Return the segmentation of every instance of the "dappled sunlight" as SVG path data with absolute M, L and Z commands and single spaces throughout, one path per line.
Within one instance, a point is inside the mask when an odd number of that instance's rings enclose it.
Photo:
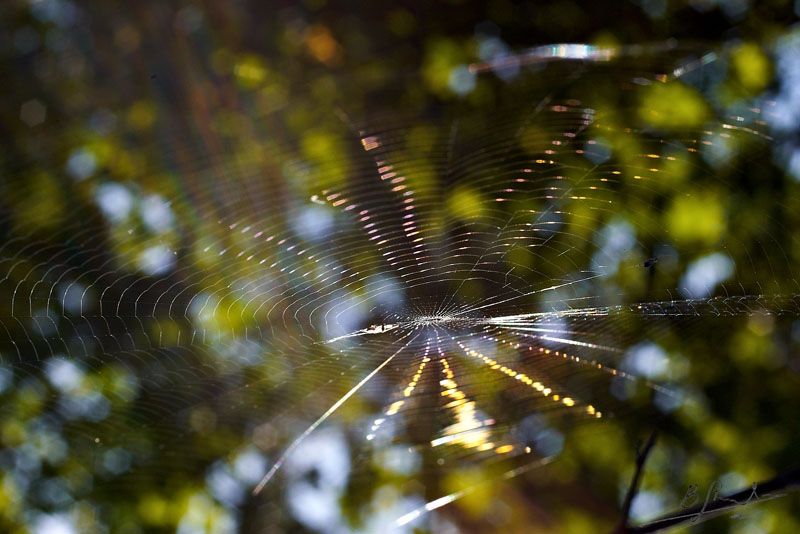
M 773 494 L 788 491 L 800 430 L 796 422 L 800 339 L 800 142 L 798 28 L 788 26 L 797 6 L 726 1 L 537 2 L 436 5 L 230 2 L 124 6 L 54 0 L 32 0 L 8 6 L 4 19 L 7 108 L 0 166 L 0 531 L 41 534 L 298 532 L 346 533 L 503 532 L 617 534 L 702 503 L 706 491 L 725 496 L 771 479 Z M 686 532 L 792 532 L 800 528 L 796 494 L 789 495 L 687 520 Z

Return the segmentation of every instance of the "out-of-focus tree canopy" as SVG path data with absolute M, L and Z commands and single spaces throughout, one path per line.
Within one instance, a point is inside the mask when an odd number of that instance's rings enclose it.
M 4 87 L 0 118 L 0 532 L 39 534 L 197 532 L 612 532 L 635 469 L 636 442 L 659 429 L 630 513 L 634 525 L 680 509 L 689 486 L 696 483 L 700 504 L 716 480 L 725 494 L 797 467 L 800 323 L 796 272 L 800 257 L 800 39 L 795 2 L 737 0 L 382 3 L 325 1 L 74 2 L 67 0 L 11 0 L 0 7 L 0 64 Z M 675 528 L 679 532 L 784 533 L 800 531 L 797 494 Z M 281 467 L 260 493 L 251 493 L 273 466 Z

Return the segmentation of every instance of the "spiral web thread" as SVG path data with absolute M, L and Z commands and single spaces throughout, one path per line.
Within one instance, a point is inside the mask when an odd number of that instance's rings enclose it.
M 704 155 L 737 141 L 769 144 L 766 123 L 770 110 L 752 106 L 733 116 L 721 115 L 696 131 L 669 132 L 650 127 L 636 114 L 637 90 L 697 75 L 718 59 L 717 52 L 678 62 L 668 50 L 603 50 L 562 45 L 514 57 L 523 70 L 493 114 L 463 106 L 438 128 L 391 120 L 379 128 L 353 125 L 345 116 L 340 155 L 315 166 L 290 147 L 273 145 L 263 151 L 267 177 L 240 167 L 202 169 L 173 183 L 174 197 L 140 195 L 158 215 L 138 222 L 112 215 L 82 221 L 77 209 L 65 222 L 67 243 L 25 230 L 24 219 L 13 214 L 4 221 L 11 230 L 0 255 L 0 292 L 6 305 L 0 318 L 3 365 L 23 377 L 66 357 L 99 372 L 116 368 L 128 379 L 115 394 L 123 398 L 134 374 L 141 381 L 143 410 L 132 416 L 137 428 L 159 426 L 165 413 L 184 413 L 211 396 L 226 407 L 220 415 L 233 421 L 255 414 L 270 424 L 285 447 L 269 451 L 275 462 L 253 492 L 260 492 L 299 444 L 357 394 L 379 402 L 362 435 L 366 444 L 402 443 L 451 465 L 501 463 L 504 479 L 550 461 L 519 428 L 524 414 L 535 414 L 558 426 L 567 421 L 602 419 L 619 405 L 608 392 L 611 381 L 625 380 L 681 402 L 675 385 L 637 376 L 622 363 L 625 353 L 653 328 L 762 315 L 797 315 L 796 287 L 787 255 L 791 237 L 777 221 L 765 221 L 757 253 L 732 230 L 721 245 L 675 241 L 661 222 L 662 199 L 711 186 L 736 205 L 736 194 Z M 701 256 L 718 258 L 732 271 L 700 297 L 681 287 L 681 267 Z M 111 414 L 86 410 L 69 422 L 89 440 L 97 427 L 111 428 L 123 441 L 128 424 L 124 408 L 112 403 Z M 610 81 L 622 93 L 614 116 L 592 101 L 594 82 Z M 401 524 L 459 497 L 460 492 L 430 501 L 425 507 L 399 519 Z M 108 183 L 99 178 L 78 184 L 75 195 L 97 195 Z M 143 232 L 149 247 L 137 255 L 125 249 Z M 509 67 L 502 63 L 472 66 L 475 73 Z M 96 235 L 102 231 L 112 236 L 112 253 Z M 608 139 L 624 139 L 628 144 L 624 154 Z M 175 426 L 173 440 L 179 444 L 186 431 Z M 727 213 L 733 228 L 737 213 Z M 314 421 L 297 430 L 298 421 Z

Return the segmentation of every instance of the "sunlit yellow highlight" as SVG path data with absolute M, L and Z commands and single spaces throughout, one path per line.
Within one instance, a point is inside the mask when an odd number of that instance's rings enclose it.
M 734 50 L 731 56 L 731 66 L 734 73 L 740 84 L 748 91 L 752 93 L 757 93 L 763 90 L 770 82 L 772 78 L 772 66 L 769 59 L 757 44 L 748 43 L 737 46 Z
M 475 415 L 475 401 L 467 401 L 464 393 L 457 389 L 458 385 L 453 379 L 453 374 L 446 359 L 441 357 L 440 361 L 447 378 L 440 381 L 441 386 L 449 388 L 440 394 L 444 397 L 451 397 L 453 401 L 444 406 L 454 410 L 457 422 L 444 430 L 445 436 L 432 441 L 431 445 L 436 446 L 448 443 L 458 444 L 467 448 L 480 447 L 484 446 L 489 436 L 489 431 L 483 427 L 488 423 L 478 421 Z
M 718 240 L 725 230 L 725 214 L 721 200 L 714 192 L 696 192 L 691 196 L 681 196 L 675 198 L 665 214 L 666 226 L 675 240 L 686 242 L 700 242 L 711 244 Z
M 710 113 L 708 105 L 700 93 L 695 89 L 678 81 L 674 81 L 666 84 L 653 84 L 643 90 L 643 97 L 639 112 L 641 117 L 649 123 L 659 127 L 682 129 L 702 124 Z
M 386 411 L 386 415 L 388 416 L 396 414 L 400 408 L 404 403 L 404 401 L 396 401 L 396 402 L 392 404 L 388 410 Z
M 418 367 L 412 379 L 405 388 L 403 392 L 404 397 L 409 397 L 413 391 L 421 377 L 422 372 L 427 363 L 431 360 L 426 355 Z M 396 414 L 404 404 L 405 400 L 399 400 L 390 405 L 390 406 L 384 413 L 385 416 L 391 416 Z M 384 417 L 374 420 L 372 430 L 376 431 L 385 420 Z M 367 436 L 367 440 L 372 440 L 375 436 L 374 432 Z
M 472 189 L 463 186 L 455 189 L 445 201 L 445 207 L 448 213 L 457 219 L 466 220 L 482 216 L 484 210 L 479 193 Z

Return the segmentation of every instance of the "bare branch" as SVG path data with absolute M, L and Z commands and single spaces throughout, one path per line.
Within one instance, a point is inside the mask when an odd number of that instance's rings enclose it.
M 621 519 L 614 533 L 617 534 L 624 534 L 629 532 L 628 523 L 631 506 L 639 485 L 643 468 L 650 451 L 655 443 L 657 435 L 657 430 L 654 430 L 648 439 L 644 447 L 641 447 L 641 443 L 637 446 L 636 457 L 636 467 L 632 481 L 625 498 L 623 506 Z
M 645 534 L 657 532 L 683 523 L 692 521 L 696 522 L 707 519 L 719 512 L 737 507 L 766 501 L 787 495 L 771 493 L 780 490 L 794 490 L 800 488 L 800 467 L 781 474 L 767 481 L 755 483 L 750 487 L 718 499 L 689 508 L 678 511 L 646 524 L 634 527 L 628 527 L 620 532 L 626 534 Z

